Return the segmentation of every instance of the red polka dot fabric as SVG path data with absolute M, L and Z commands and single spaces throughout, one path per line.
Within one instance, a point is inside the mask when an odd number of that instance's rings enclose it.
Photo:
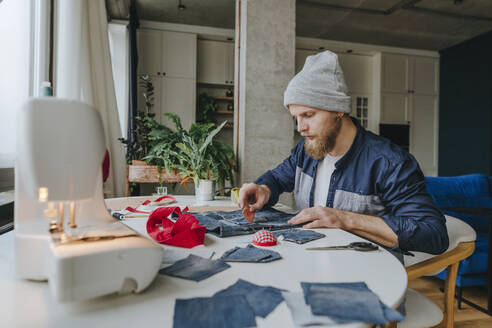
M 277 244 L 277 240 L 274 234 L 271 232 L 267 230 L 260 230 L 253 235 L 253 239 L 252 243 L 255 245 L 260 246 L 273 246 Z

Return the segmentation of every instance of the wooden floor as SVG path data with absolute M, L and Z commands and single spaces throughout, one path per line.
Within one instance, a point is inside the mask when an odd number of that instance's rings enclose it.
M 471 328 L 492 327 L 492 317 L 485 314 L 463 303 L 461 311 L 457 307 L 457 302 L 455 299 L 455 323 L 454 327 L 459 328 Z M 433 277 L 425 277 L 409 282 L 409 288 L 416 290 L 425 295 L 442 308 L 443 306 L 444 294 L 439 290 L 443 285 L 442 281 Z M 478 304 L 483 307 L 486 307 L 487 299 L 487 289 L 484 287 L 468 287 L 463 290 L 463 296 L 468 299 Z

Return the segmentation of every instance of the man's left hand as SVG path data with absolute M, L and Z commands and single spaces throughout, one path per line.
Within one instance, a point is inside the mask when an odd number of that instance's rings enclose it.
M 303 227 L 307 229 L 318 228 L 336 228 L 348 230 L 348 226 L 346 220 L 344 220 L 345 214 L 347 212 L 327 207 L 319 206 L 304 209 L 300 212 L 294 217 L 287 222 L 294 225 L 306 223 Z

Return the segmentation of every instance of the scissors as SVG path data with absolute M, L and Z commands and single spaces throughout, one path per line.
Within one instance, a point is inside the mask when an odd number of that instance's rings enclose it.
M 306 248 L 306 250 L 352 250 L 365 252 L 368 251 L 373 251 L 378 250 L 378 246 L 368 242 L 353 242 L 348 245 L 342 246 L 334 246 L 318 247 Z

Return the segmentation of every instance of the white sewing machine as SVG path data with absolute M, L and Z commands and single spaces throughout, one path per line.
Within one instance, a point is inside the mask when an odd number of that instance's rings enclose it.
M 103 198 L 102 175 L 102 164 L 106 149 L 103 128 L 99 114 L 88 105 L 74 101 L 52 98 L 30 99 L 22 109 L 18 117 L 17 142 L 17 156 L 15 172 L 15 242 L 17 274 L 24 279 L 48 280 L 54 298 L 61 302 L 79 301 L 117 292 L 124 293 L 142 291 L 154 280 L 162 261 L 163 251 L 160 246 L 114 219 L 108 212 Z

